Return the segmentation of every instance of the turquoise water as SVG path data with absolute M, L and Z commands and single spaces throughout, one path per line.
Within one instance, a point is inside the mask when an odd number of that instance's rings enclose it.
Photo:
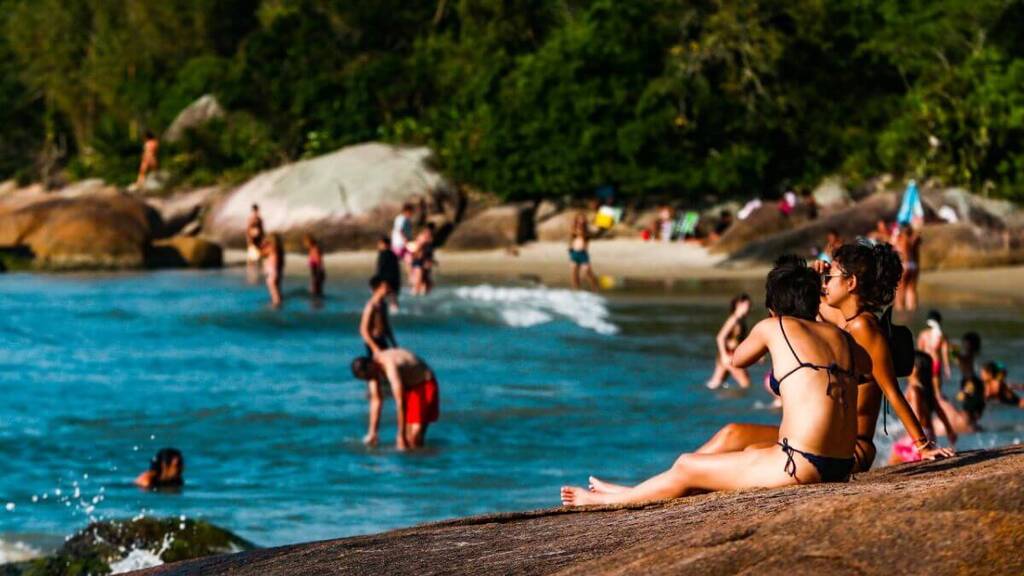
M 366 424 L 365 385 L 351 378 L 347 363 L 362 350 L 355 328 L 367 292 L 360 283 L 331 283 L 322 309 L 312 307 L 298 278 L 286 283 L 287 304 L 282 312 L 266 309 L 266 293 L 236 271 L 98 276 L 0 275 L 0 418 L 0 537 L 7 542 L 58 540 L 96 518 L 168 515 L 205 518 L 263 546 L 368 533 L 456 516 L 555 506 L 561 483 L 584 483 L 589 472 L 627 481 L 655 473 L 729 421 L 777 422 L 778 414 L 764 407 L 770 399 L 760 387 L 745 396 L 706 391 L 715 334 L 731 290 L 714 286 L 688 294 L 620 291 L 602 297 L 534 286 L 467 285 L 443 288 L 423 299 L 404 298 L 394 322 L 400 343 L 416 351 L 436 369 L 441 386 L 442 420 L 430 430 L 428 449 L 413 455 L 393 451 L 393 403 L 385 404 L 381 449 L 366 449 L 359 443 Z M 1011 381 L 1023 375 L 1021 310 L 961 304 L 945 310 L 949 334 L 976 327 L 984 338 L 984 357 L 1009 360 Z M 174 445 L 185 453 L 187 485 L 180 494 L 141 492 L 130 483 L 158 448 Z M 964 438 L 962 448 L 1008 443 L 1024 438 L 1024 412 L 990 405 L 984 433 Z M 758 382 L 768 365 L 752 370 Z

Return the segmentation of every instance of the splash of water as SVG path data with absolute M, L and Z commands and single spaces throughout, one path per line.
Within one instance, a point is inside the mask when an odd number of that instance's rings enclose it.
M 469 302 L 479 307 L 491 308 L 506 325 L 513 327 L 528 327 L 550 322 L 557 318 L 564 318 L 583 328 L 605 335 L 618 334 L 619 328 L 609 320 L 610 313 L 605 299 L 595 294 L 561 289 L 514 287 L 503 287 L 484 284 L 476 286 L 458 288 L 453 292 L 458 299 Z

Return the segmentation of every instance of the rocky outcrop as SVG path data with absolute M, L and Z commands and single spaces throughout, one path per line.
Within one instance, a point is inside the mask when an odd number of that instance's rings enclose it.
M 879 219 L 890 220 L 894 218 L 898 205 L 898 198 L 892 193 L 878 193 L 859 202 L 855 205 L 822 218 L 807 222 L 800 227 L 773 234 L 762 235 L 759 239 L 753 240 L 735 250 L 730 257 L 730 262 L 771 262 L 780 255 L 789 253 L 809 256 L 814 247 L 821 247 L 829 230 L 836 230 L 843 238 L 852 239 L 871 230 Z M 740 222 L 731 228 L 723 237 L 723 241 L 739 227 Z M 747 219 L 753 218 L 763 208 Z M 743 221 L 745 227 L 748 221 Z
M 288 574 L 612 574 L 757 574 L 791 576 L 798 574 L 1024 574 L 1024 482 L 1024 445 L 960 454 L 954 459 L 897 466 L 857 475 L 853 482 L 717 493 L 640 505 L 573 510 L 563 508 L 453 520 L 375 535 L 253 551 L 162 566 L 145 572 L 150 575 L 204 575 L 221 574 L 270 576 Z M 551 486 L 552 499 L 557 498 L 557 486 Z
M 146 250 L 155 228 L 159 227 L 159 215 L 138 199 L 117 192 L 99 194 L 72 196 L 36 194 L 27 196 L 19 195 L 0 203 L 0 246 L 25 246 L 32 252 L 35 266 L 50 269 L 118 269 L 142 267 L 145 263 Z
M 534 207 L 528 203 L 499 205 L 485 210 L 461 223 L 452 233 L 445 244 L 445 248 L 451 250 L 481 250 L 510 247 L 532 239 L 535 235 L 534 226 Z M 544 223 L 559 219 L 555 217 Z
M 536 226 L 536 235 L 538 240 L 544 242 L 568 242 L 571 235 L 571 228 L 574 220 L 579 211 L 573 210 L 567 210 L 549 218 Z
M 850 203 L 851 199 L 850 194 L 844 185 L 841 179 L 837 177 L 830 177 L 824 179 L 812 192 L 815 201 L 821 208 L 840 208 Z
M 925 270 L 986 267 L 1018 264 L 1024 262 L 1024 230 L 1007 228 L 1000 230 L 987 229 L 970 224 L 939 224 L 924 226 L 922 232 L 921 255 L 921 265 Z
M 210 94 L 206 94 L 194 101 L 188 106 L 182 110 L 163 134 L 162 139 L 167 142 L 172 143 L 178 142 L 188 130 L 198 128 L 216 119 L 225 117 L 225 112 L 216 97 Z
M 717 254 L 726 253 L 733 253 L 746 247 L 770 235 L 793 229 L 807 222 L 807 215 L 804 207 L 799 207 L 792 213 L 788 215 L 782 213 L 777 206 L 777 202 L 769 202 L 753 211 L 746 219 L 737 221 L 727 229 L 717 242 L 710 246 L 710 251 Z
M 161 197 L 146 198 L 146 202 L 160 214 L 162 224 L 160 230 L 156 232 L 157 237 L 164 238 L 183 233 L 190 235 L 185 229 L 193 228 L 189 232 L 198 232 L 198 227 L 192 224 L 199 222 L 204 214 L 215 201 L 226 192 L 220 186 L 212 186 L 177 193 L 165 198 Z
M 161 268 L 218 268 L 223 266 L 223 250 L 219 245 L 202 238 L 190 236 L 176 236 L 171 238 L 154 241 L 147 255 L 147 262 L 150 267 Z
M 107 574 L 113 569 L 128 570 L 148 567 L 165 562 L 173 562 L 213 555 L 254 549 L 254 544 L 204 521 L 184 520 L 177 518 L 142 518 L 133 520 L 95 522 L 68 539 L 62 547 L 49 557 L 0 566 L 2 576 L 74 576 L 86 574 Z
M 351 249 L 372 247 L 380 235 L 389 232 L 394 218 L 405 201 L 421 204 L 431 213 L 438 212 L 438 205 L 454 199 L 456 194 L 442 176 L 427 165 L 431 152 L 426 148 L 405 148 L 376 143 L 370 143 L 345 148 L 330 154 L 291 164 L 260 174 L 229 194 L 213 206 L 204 222 L 204 233 L 225 245 L 239 247 L 244 246 L 244 231 L 252 204 L 259 204 L 266 229 L 295 239 L 308 231 L 317 235 L 327 250 Z

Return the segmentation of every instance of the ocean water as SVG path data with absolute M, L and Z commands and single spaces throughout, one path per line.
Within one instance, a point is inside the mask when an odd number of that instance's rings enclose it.
M 402 308 L 393 320 L 399 341 L 433 366 L 441 385 L 441 421 L 429 430 L 427 449 L 410 455 L 393 450 L 394 407 L 385 403 L 380 448 L 368 449 L 359 443 L 366 427 L 365 385 L 349 375 L 348 362 L 363 350 L 355 329 L 368 291 L 360 282 L 331 282 L 322 308 L 312 307 L 298 278 L 287 281 L 285 309 L 270 311 L 261 285 L 248 285 L 239 271 L 91 275 L 0 275 L 0 562 L 53 545 L 94 519 L 149 515 L 207 519 L 263 546 L 363 534 L 465 515 L 556 506 L 560 484 L 585 484 L 588 473 L 626 482 L 643 478 L 667 467 L 680 452 L 694 449 L 728 421 L 777 423 L 768 394 L 758 386 L 747 394 L 706 391 L 717 331 L 733 289 L 717 285 L 693 286 L 683 292 L 618 290 L 600 296 L 526 284 L 497 286 L 479 282 L 444 287 L 425 298 L 402 297 Z M 1007 360 L 1012 382 L 1024 375 L 1024 326 L 1019 307 L 958 302 L 944 309 L 950 335 L 974 328 L 984 336 L 983 357 Z M 185 453 L 187 486 L 178 494 L 139 491 L 131 482 L 160 447 L 175 446 Z M 1010 443 L 1024 439 L 1024 411 L 991 405 L 985 417 L 986 432 L 962 438 L 961 449 Z M 754 382 L 761 382 L 767 363 L 753 367 Z M 900 429 L 890 416 L 890 433 Z

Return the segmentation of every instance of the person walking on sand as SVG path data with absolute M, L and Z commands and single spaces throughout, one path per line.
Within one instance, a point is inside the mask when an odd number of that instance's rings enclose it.
M 926 322 L 927 327 L 919 333 L 917 340 L 917 349 L 927 354 L 932 360 L 931 369 L 929 373 L 933 379 L 932 383 L 937 397 L 943 398 L 941 387 L 944 376 L 947 380 L 952 377 L 949 359 L 949 342 L 942 330 L 942 315 L 936 310 L 930 310 Z
M 379 276 L 374 276 L 370 281 L 371 295 L 363 310 L 359 327 L 359 333 L 365 345 L 367 357 L 375 357 L 383 351 L 398 346 L 390 324 L 388 308 L 386 301 L 393 288 L 389 283 Z
M 714 390 L 722 386 L 730 374 L 742 389 L 748 389 L 750 385 L 750 378 L 746 368 L 733 365 L 731 361 L 734 352 L 747 334 L 747 328 L 745 320 L 749 313 L 751 304 L 751 298 L 745 293 L 733 298 L 730 305 L 730 315 L 723 324 L 716 336 L 717 352 L 714 373 L 706 385 L 710 389 Z
M 266 280 L 266 285 L 271 298 L 271 306 L 276 309 L 282 305 L 283 301 L 281 288 L 284 260 L 283 242 L 278 234 L 271 234 L 265 237 L 262 248 L 263 263 Z
M 379 423 L 382 403 L 381 386 L 382 380 L 387 380 L 396 404 L 396 448 L 400 451 L 424 446 L 428 426 L 439 419 L 439 389 L 435 374 L 427 364 L 410 351 L 398 347 L 378 353 L 374 358 L 358 357 L 351 364 L 351 372 L 357 379 L 368 381 L 369 395 L 369 416 L 368 431 L 362 441 L 369 446 L 377 445 Z
M 578 290 L 580 286 L 580 276 L 581 272 L 585 275 L 592 291 L 596 291 L 598 287 L 597 281 L 590 262 L 589 251 L 589 232 L 585 215 L 581 212 L 574 217 L 571 229 L 571 236 L 569 248 L 569 256 L 571 264 L 571 283 L 573 290 Z
M 250 282 L 255 283 L 257 279 L 258 268 L 262 255 L 262 249 L 265 237 L 264 227 L 258 204 L 253 204 L 251 208 L 251 212 L 246 225 L 247 263 L 247 273 Z
M 764 444 L 729 453 L 681 455 L 668 470 L 632 487 L 615 485 L 590 476 L 590 489 L 568 486 L 561 488 L 562 504 L 568 506 L 595 504 L 621 504 L 684 496 L 700 492 L 763 487 L 767 488 L 824 482 L 845 482 L 853 469 L 857 427 L 857 375 L 868 370 L 864 354 L 858 354 L 851 337 L 834 325 L 816 321 L 821 287 L 819 276 L 801 258 L 785 256 L 777 261 L 766 281 L 766 302 L 771 316 L 757 324 L 730 357 L 733 366 L 748 366 L 767 354 L 772 358 L 773 391 L 781 397 L 783 405 L 782 421 L 774 438 Z
M 147 174 L 158 169 L 158 159 L 159 141 L 152 131 L 146 130 L 144 137 L 144 142 L 137 179 L 135 184 L 136 188 L 140 188 L 144 185 Z
M 316 238 L 312 235 L 308 233 L 303 236 L 303 243 L 308 252 L 308 263 L 310 271 L 310 292 L 313 297 L 318 298 L 323 296 L 323 287 L 325 280 L 325 274 L 322 251 Z

